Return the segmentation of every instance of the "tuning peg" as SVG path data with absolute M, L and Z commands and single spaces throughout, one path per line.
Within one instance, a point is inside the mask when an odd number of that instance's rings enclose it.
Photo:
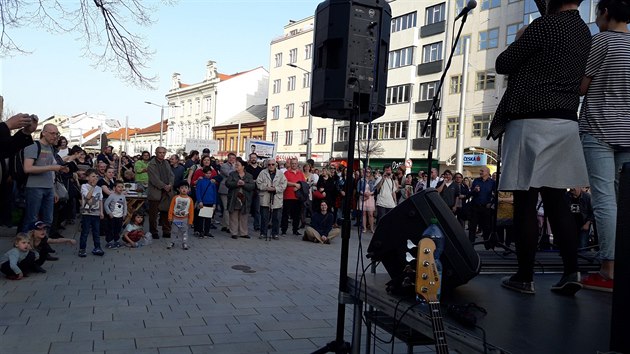
M 418 246 L 410 240 L 408 238 L 407 243 L 407 247 L 408 249 L 412 249 Z
M 407 262 L 411 262 L 415 260 L 416 258 L 412 256 L 409 252 L 406 252 L 406 260 Z

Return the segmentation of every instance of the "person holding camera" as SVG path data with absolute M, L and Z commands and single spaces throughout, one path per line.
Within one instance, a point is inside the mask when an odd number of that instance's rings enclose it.
M 381 179 L 377 184 L 375 188 L 378 198 L 376 199 L 377 219 L 377 224 L 383 216 L 396 207 L 396 192 L 399 188 L 396 180 L 392 178 L 392 169 L 391 165 L 385 165 L 383 168 L 383 175 Z

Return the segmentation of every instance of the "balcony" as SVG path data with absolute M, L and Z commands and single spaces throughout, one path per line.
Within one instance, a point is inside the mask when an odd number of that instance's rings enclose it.
M 437 61 L 436 61 L 425 63 L 418 65 L 417 70 L 417 74 L 418 76 L 431 74 L 436 73 L 442 72 L 442 68 L 443 60 L 439 60 Z
M 426 101 L 419 101 L 415 103 L 415 113 L 427 113 L 430 111 L 432 104 L 433 101 L 432 100 L 428 100 Z
M 446 21 L 440 21 L 442 22 L 438 22 L 420 27 L 420 37 L 422 38 L 431 36 L 442 33 L 445 31 L 446 23 Z

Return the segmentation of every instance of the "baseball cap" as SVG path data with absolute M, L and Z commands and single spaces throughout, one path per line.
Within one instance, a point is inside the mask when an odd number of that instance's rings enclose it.
M 204 148 L 202 152 L 205 153 L 210 153 L 210 150 L 207 148 L 205 148 L 205 150 Z
M 41 230 L 45 229 L 49 227 L 50 226 L 42 221 L 37 221 L 32 223 L 31 223 L 28 228 L 29 231 L 34 230 Z

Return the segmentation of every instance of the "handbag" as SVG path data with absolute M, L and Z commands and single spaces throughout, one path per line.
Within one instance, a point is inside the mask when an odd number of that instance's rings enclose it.
M 61 181 L 55 180 L 54 185 L 54 191 L 59 200 L 59 202 L 64 202 L 69 200 L 69 194 L 67 189 Z
M 324 199 L 325 197 L 322 192 L 318 191 L 320 190 L 316 190 L 312 192 L 313 199 Z
M 203 206 L 199 211 L 198 216 L 204 218 L 212 218 L 214 213 L 215 207 L 213 206 Z

